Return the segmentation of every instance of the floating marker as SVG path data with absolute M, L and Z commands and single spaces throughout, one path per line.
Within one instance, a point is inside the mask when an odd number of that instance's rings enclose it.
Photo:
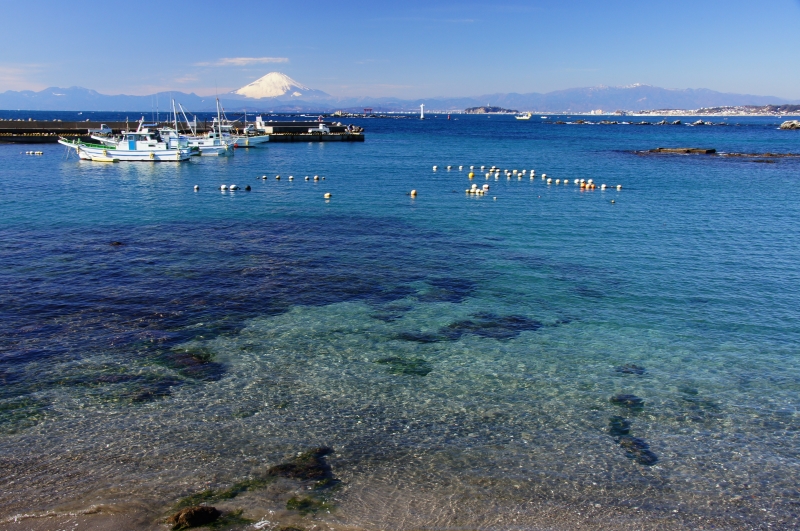
M 265 175 L 263 175 L 262 178 L 262 180 L 266 180 L 268 177 Z
M 606 184 L 601 184 L 601 190 L 605 190 L 606 188 Z
M 437 167 L 435 164 L 433 167 L 433 171 L 437 171 Z
M 551 178 L 548 178 L 546 182 L 547 182 L 548 185 L 551 184 L 552 180 Z
M 276 180 L 280 180 L 280 175 L 276 175 Z
M 237 185 L 233 184 L 229 186 L 229 190 L 234 191 L 239 189 L 239 187 Z
M 251 191 L 251 189 L 250 185 L 248 185 L 245 187 L 245 191 Z
M 621 185 L 617 185 L 617 191 L 619 191 L 623 188 L 622 187 Z
M 475 173 L 471 172 L 468 174 L 468 178 L 470 179 L 474 178 L 474 174 Z
M 293 176 L 289 176 L 288 180 L 289 179 L 291 182 L 293 180 Z
M 410 195 L 412 197 L 416 197 L 417 193 L 417 191 L 415 190 L 411 190 Z
M 556 179 L 555 184 L 558 184 L 556 185 L 560 184 L 560 179 Z
M 463 166 L 460 166 L 458 168 L 460 172 L 463 168 Z
M 331 197 L 331 193 L 327 192 L 329 193 L 325 193 L 324 196 L 325 199 L 330 199 Z
M 194 187 L 194 191 L 199 191 L 199 185 L 195 185 Z
M 308 181 L 309 180 L 309 176 L 305 176 L 305 180 Z
M 220 186 L 220 190 L 223 191 L 227 190 L 227 186 L 223 184 L 223 185 Z

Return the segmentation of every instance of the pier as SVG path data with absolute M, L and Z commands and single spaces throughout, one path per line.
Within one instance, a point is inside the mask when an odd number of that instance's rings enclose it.
M 138 122 L 112 122 L 22 121 L 0 121 L 0 143 L 38 144 L 43 143 L 56 143 L 59 137 L 92 142 L 88 129 L 98 129 L 105 124 L 116 135 L 128 130 L 136 130 Z M 258 133 L 268 134 L 271 142 L 323 142 L 338 141 L 360 142 L 365 140 L 363 133 L 348 132 L 347 127 L 338 122 L 298 121 L 273 121 L 261 123 L 264 130 Z M 197 133 L 201 134 L 211 130 L 212 125 L 211 121 L 197 122 Z M 308 133 L 308 129 L 316 129 L 322 123 L 329 129 L 329 133 Z M 161 122 L 158 126 L 174 127 L 173 122 Z M 234 123 L 234 134 L 241 132 Z M 242 129 L 244 124 L 238 124 Z

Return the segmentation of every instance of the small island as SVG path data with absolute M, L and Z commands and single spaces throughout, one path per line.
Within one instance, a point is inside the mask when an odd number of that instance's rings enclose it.
M 520 111 L 515 110 L 507 109 L 495 106 L 482 106 L 478 107 L 473 107 L 465 109 L 465 114 L 484 114 L 495 113 L 512 114 L 516 114 Z

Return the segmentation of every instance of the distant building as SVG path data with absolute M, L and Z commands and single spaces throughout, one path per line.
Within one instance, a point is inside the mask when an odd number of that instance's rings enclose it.
M 603 109 L 595 109 L 597 110 L 593 110 L 588 114 L 595 115 L 600 115 L 604 114 L 602 110 Z

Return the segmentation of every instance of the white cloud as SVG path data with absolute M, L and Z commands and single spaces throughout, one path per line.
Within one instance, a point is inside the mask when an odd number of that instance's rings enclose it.
M 255 64 L 278 63 L 285 63 L 289 62 L 289 58 L 279 57 L 237 57 L 233 58 L 223 58 L 216 61 L 196 63 L 195 66 L 216 67 L 239 66 L 245 66 Z

